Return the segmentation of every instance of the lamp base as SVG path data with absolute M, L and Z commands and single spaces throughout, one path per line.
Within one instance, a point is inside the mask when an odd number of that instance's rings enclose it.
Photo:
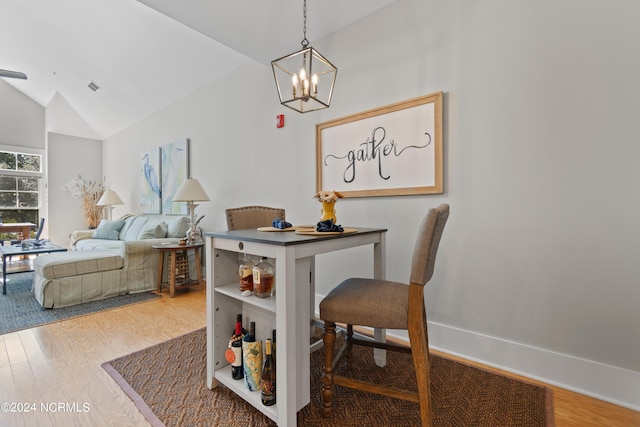
M 187 243 L 190 245 L 198 244 L 203 243 L 202 234 L 201 236 L 201 231 L 196 227 L 195 229 L 189 228 L 187 231 L 186 235 Z
M 195 218 L 195 209 L 198 205 L 193 202 L 188 202 L 187 205 L 190 212 L 190 226 L 186 233 L 187 243 L 191 245 L 195 244 L 199 244 L 203 242 L 202 238 L 201 231 L 197 228 Z

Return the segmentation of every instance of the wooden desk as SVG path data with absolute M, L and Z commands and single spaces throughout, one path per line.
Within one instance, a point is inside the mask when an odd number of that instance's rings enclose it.
M 160 293 L 163 285 L 168 285 L 171 299 L 174 297 L 176 289 L 186 288 L 191 286 L 198 285 L 200 290 L 202 289 L 202 280 L 200 256 L 200 251 L 204 244 L 186 245 L 170 244 L 172 245 L 155 245 L 151 247 L 159 252 L 158 281 L 157 292 Z M 188 255 L 188 250 L 193 250 L 195 254 L 197 277 L 197 281 L 191 280 L 189 276 Z M 168 283 L 162 282 L 165 252 L 169 253 L 169 257 Z M 186 268 L 179 268 L 178 263 L 178 252 L 183 255 L 183 260 L 186 264 Z M 179 281 L 176 273 L 178 269 L 183 276 Z
M 357 233 L 318 236 L 300 235 L 290 232 L 260 232 L 256 230 L 242 230 L 205 233 L 207 260 L 207 370 L 206 385 L 211 388 L 221 382 L 281 426 L 296 426 L 296 412 L 310 402 L 310 322 L 315 304 L 311 300 L 315 287 L 315 255 L 359 246 L 373 245 L 373 278 L 385 279 L 385 229 L 359 228 Z M 258 341 L 271 336 L 271 329 L 277 329 L 277 404 L 273 406 L 263 406 L 259 392 L 250 392 L 244 386 L 244 382 L 231 379 L 231 369 L 224 355 L 238 313 L 243 313 L 243 321 L 247 326 L 251 320 L 256 322 L 256 334 Z M 239 291 L 238 270 L 238 255 L 243 252 L 257 257 L 266 256 L 275 267 L 276 280 L 274 296 L 269 298 L 243 297 Z M 376 362 L 383 367 L 385 362 L 384 351 L 376 352 Z M 384 330 L 377 330 L 375 339 L 384 340 Z
M 0 233 L 22 233 L 23 239 L 30 239 L 30 233 L 31 229 L 36 228 L 36 224 L 30 223 L 0 223 Z

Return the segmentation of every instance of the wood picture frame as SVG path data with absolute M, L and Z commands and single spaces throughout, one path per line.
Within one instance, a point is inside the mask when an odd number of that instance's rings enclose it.
M 358 197 L 433 194 L 443 194 L 442 92 L 438 92 L 322 123 L 316 125 L 316 191 L 333 190 L 341 192 L 346 197 Z

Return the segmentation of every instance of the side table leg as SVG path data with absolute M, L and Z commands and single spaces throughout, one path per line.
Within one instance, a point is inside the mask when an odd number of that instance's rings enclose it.
M 164 256 L 164 252 L 163 250 L 159 250 L 159 263 L 158 270 L 157 289 L 157 293 L 161 295 L 161 287 L 163 276 Z
M 176 264 L 177 252 L 176 250 L 172 250 L 171 252 L 170 250 L 170 268 L 169 272 L 170 290 L 170 297 L 173 298 L 175 294 L 176 271 Z
M 201 291 L 203 288 L 203 284 L 201 268 L 201 261 L 200 257 L 201 255 L 200 247 L 196 247 L 195 250 L 195 256 L 196 266 L 197 272 L 198 288 Z

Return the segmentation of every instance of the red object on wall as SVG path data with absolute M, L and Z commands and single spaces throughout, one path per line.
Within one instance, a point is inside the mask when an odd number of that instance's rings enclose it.
M 281 115 L 277 115 L 276 122 L 277 129 L 278 128 L 283 128 L 284 126 L 284 114 L 279 114 Z

